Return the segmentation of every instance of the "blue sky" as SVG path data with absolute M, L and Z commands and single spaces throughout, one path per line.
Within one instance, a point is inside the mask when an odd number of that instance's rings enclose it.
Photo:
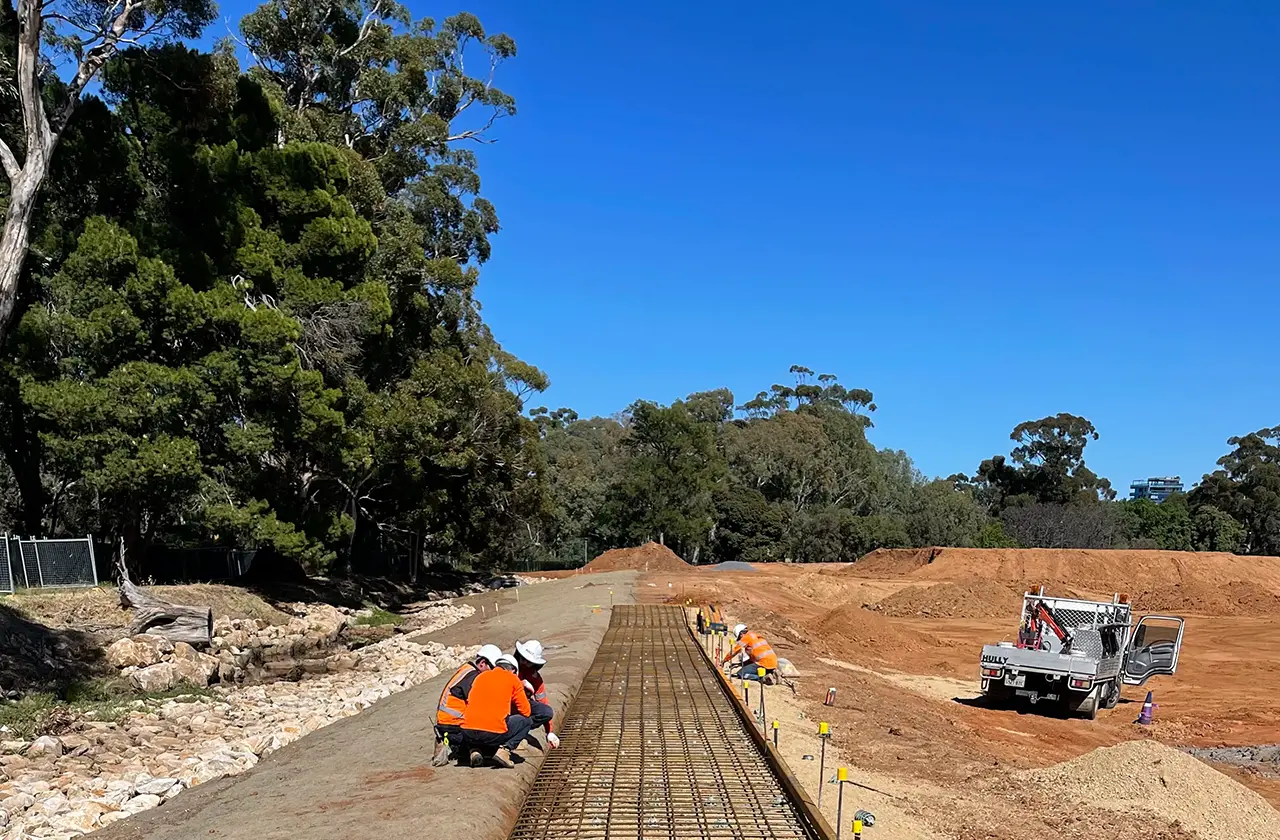
M 1280 423 L 1274 331 L 1280 236 L 1280 3 L 1169 2 L 1043 4 L 909 0 L 849 3 L 539 3 L 481 0 L 460 6 L 411 3 L 414 14 L 444 16 L 464 7 L 517 40 L 520 55 L 501 70 L 499 83 L 517 98 L 520 114 L 497 127 L 498 143 L 479 150 L 485 195 L 495 202 L 504 226 L 480 285 L 486 316 L 505 347 L 546 370 L 554 384 L 542 401 L 588 414 L 615 412 L 637 398 L 668 402 L 692 391 L 729 386 L 743 402 L 800 363 L 876 393 L 875 443 L 907 450 L 928 475 L 974 470 L 981 459 L 1009 449 L 1009 430 L 1021 421 L 1067 410 L 1091 418 L 1103 436 L 1086 453 L 1090 466 L 1123 488 L 1140 476 L 1174 474 L 1196 481 L 1226 450 L 1226 437 Z

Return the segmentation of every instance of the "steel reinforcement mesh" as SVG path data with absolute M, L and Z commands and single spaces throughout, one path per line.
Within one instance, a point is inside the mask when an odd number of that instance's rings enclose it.
M 617 606 L 598 652 L 569 711 L 559 728 L 563 746 L 547 755 L 510 836 L 514 840 L 556 840 L 564 838 L 623 840 L 710 838 L 819 838 L 779 781 L 729 700 L 716 674 L 689 633 L 681 607 Z

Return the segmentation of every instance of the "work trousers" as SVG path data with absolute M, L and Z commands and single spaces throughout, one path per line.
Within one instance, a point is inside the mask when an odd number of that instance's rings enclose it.
M 745 663 L 737 674 L 735 678 L 753 681 L 760 681 L 758 673 L 759 666 L 754 663 Z M 766 669 L 766 677 L 776 673 L 776 669 Z
M 532 718 L 524 715 L 514 714 L 507 717 L 507 728 L 505 732 L 491 732 L 464 728 L 460 730 L 463 741 L 467 749 L 479 750 L 482 754 L 491 755 L 500 747 L 514 751 L 531 731 L 534 725 Z
M 457 745 L 462 741 L 461 728 L 459 725 L 445 725 L 437 724 L 435 727 L 435 739 L 437 744 L 443 741 L 444 737 L 447 735 L 451 745 Z
M 554 714 L 552 707 L 548 704 L 536 701 L 531 701 L 531 712 L 532 728 L 536 729 L 543 726 L 552 720 Z

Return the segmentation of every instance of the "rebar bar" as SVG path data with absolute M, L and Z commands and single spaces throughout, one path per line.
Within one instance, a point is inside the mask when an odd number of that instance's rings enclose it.
M 616 606 L 599 650 L 560 728 L 562 747 L 547 755 L 510 835 L 511 840 L 687 840 L 691 838 L 765 840 L 780 838 L 822 839 L 802 805 L 791 798 L 725 690 L 724 685 L 689 630 L 681 607 Z

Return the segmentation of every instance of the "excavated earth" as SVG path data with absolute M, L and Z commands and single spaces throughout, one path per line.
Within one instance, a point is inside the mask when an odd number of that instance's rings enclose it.
M 675 603 L 719 602 L 732 619 L 748 621 L 801 669 L 797 695 L 773 690 L 800 765 L 797 775 L 817 777 L 803 755 L 817 755 L 816 720 L 826 720 L 834 730 L 827 768 L 841 762 L 891 797 L 860 789 L 858 795 L 896 815 L 897 831 L 886 818 L 876 823 L 875 836 L 990 838 L 996 840 L 1097 833 L 1142 838 L 1280 838 L 1280 779 L 1273 771 L 1280 697 L 1280 558 L 1167 552 L 926 549 L 876 552 L 855 563 L 819 565 L 756 564 L 752 572 L 675 569 L 646 574 L 638 597 Z M 1050 594 L 1106 598 L 1127 592 L 1139 611 L 1186 615 L 1186 638 L 1178 673 L 1126 691 L 1120 705 L 1090 721 L 984 707 L 978 698 L 977 662 L 982 644 L 1013 638 L 1022 591 L 1043 585 Z M 1155 724 L 1146 728 L 1133 724 L 1148 688 L 1156 695 Z M 836 688 L 836 707 L 821 705 L 829 688 Z

